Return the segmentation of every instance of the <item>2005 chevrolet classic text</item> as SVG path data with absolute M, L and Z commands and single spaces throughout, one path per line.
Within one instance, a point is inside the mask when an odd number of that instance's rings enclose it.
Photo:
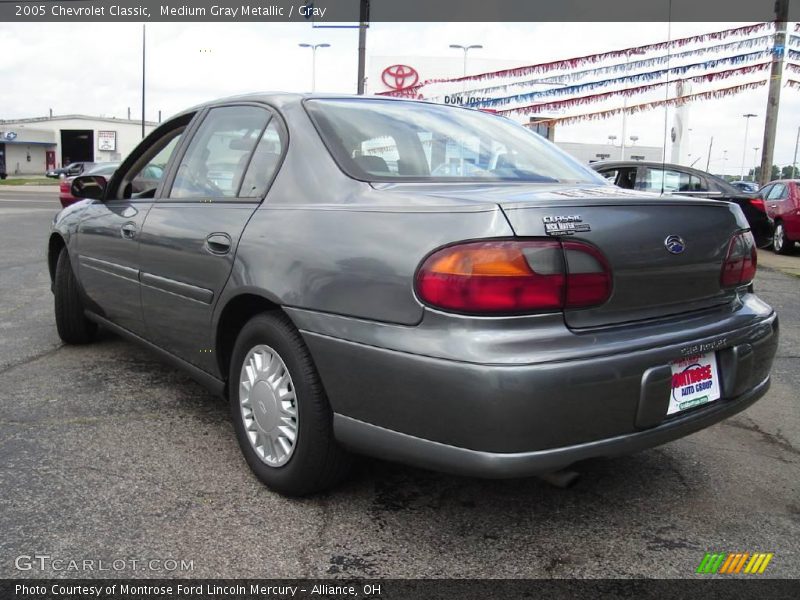
M 109 178 L 82 175 L 73 182 L 72 195 L 84 199 L 62 211 L 54 220 L 48 247 L 58 332 L 66 343 L 89 343 L 99 324 L 146 345 L 228 399 L 241 451 L 255 474 L 272 489 L 294 496 L 329 488 L 345 475 L 352 453 L 362 453 L 439 470 L 486 477 L 518 477 L 556 470 L 582 459 L 637 451 L 687 435 L 747 408 L 767 391 L 778 338 L 777 314 L 753 293 L 757 249 L 739 207 L 715 200 L 662 197 L 615 187 L 529 130 L 501 117 L 461 108 L 387 99 L 267 94 L 226 99 L 188 110 L 156 128 Z M 148 189 L 133 192 L 138 174 L 154 165 L 164 174 Z

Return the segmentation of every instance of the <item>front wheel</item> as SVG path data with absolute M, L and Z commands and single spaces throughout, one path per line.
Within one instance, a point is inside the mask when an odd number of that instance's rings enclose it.
M 334 485 L 347 474 L 351 457 L 335 442 L 332 424 L 332 412 L 311 356 L 300 335 L 285 314 L 275 311 L 256 316 L 245 325 L 237 338 L 230 367 L 229 382 L 230 408 L 239 445 L 250 468 L 259 479 L 274 491 L 291 496 L 300 496 L 324 490 Z
M 780 222 L 775 224 L 775 227 L 773 237 L 773 249 L 776 253 L 785 255 L 790 254 L 795 243 L 787 238 L 783 223 Z
M 84 314 L 84 307 L 77 280 L 72 270 L 67 250 L 62 248 L 57 261 L 54 282 L 55 310 L 55 318 L 59 337 L 67 344 L 86 344 L 93 340 L 97 330 L 97 325 L 86 318 Z

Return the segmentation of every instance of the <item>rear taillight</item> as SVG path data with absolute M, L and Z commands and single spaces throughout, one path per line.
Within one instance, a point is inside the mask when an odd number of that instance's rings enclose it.
M 70 191 L 70 186 L 69 182 L 65 179 L 61 179 L 59 184 L 61 193 L 69 193 Z
M 761 198 L 752 198 L 748 201 L 753 207 L 763 212 L 766 212 L 764 200 Z
M 730 240 L 726 256 L 722 266 L 721 283 L 722 287 L 732 287 L 749 284 L 755 278 L 757 263 L 757 252 L 755 243 L 751 231 L 736 233 Z
M 590 245 L 575 241 L 537 240 L 516 241 L 510 240 L 497 240 L 465 243 L 447 247 L 432 253 L 420 266 L 416 279 L 416 287 L 419 298 L 427 304 L 442 309 L 475 314 L 514 314 L 592 306 L 604 303 L 611 295 L 611 273 L 606 260 L 599 251 Z

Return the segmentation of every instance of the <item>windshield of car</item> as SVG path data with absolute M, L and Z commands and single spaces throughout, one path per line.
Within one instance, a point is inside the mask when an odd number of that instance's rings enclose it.
M 352 177 L 364 181 L 471 181 L 579 182 L 604 183 L 603 179 L 587 167 L 583 166 L 540 136 L 505 118 L 472 110 L 416 102 L 357 99 L 312 99 L 305 104 L 327 147 L 343 171 Z

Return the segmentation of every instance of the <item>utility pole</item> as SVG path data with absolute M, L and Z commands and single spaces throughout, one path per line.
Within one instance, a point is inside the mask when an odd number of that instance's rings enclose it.
M 147 25 L 143 24 L 142 35 L 142 104 L 141 127 L 141 135 L 143 139 L 145 136 L 145 68 L 146 46 L 146 38 L 145 34 Z
M 786 30 L 788 15 L 789 0 L 775 0 L 776 31 L 774 37 L 771 71 L 765 121 L 765 127 L 762 148 L 760 182 L 762 186 L 769 182 L 771 176 L 778 117 L 783 65 L 783 59 L 785 52 Z
M 365 92 L 365 64 L 366 42 L 367 29 L 369 24 L 370 0 L 360 0 L 359 31 L 358 62 L 357 87 L 357 94 L 362 96 Z

